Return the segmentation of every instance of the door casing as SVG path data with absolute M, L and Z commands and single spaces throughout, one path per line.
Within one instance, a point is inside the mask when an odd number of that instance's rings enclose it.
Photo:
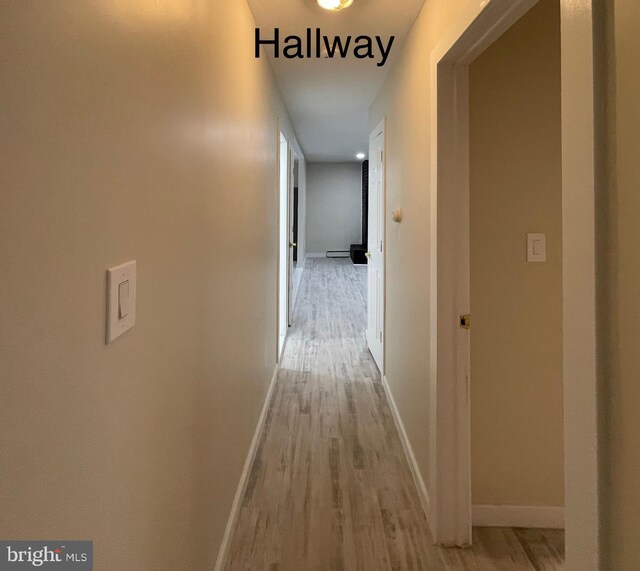
M 278 126 L 278 140 L 277 167 L 278 171 L 277 182 L 277 202 L 278 206 L 277 215 L 277 258 L 278 262 L 277 281 L 277 346 L 276 351 L 277 361 L 280 361 L 289 324 L 289 308 L 290 290 L 289 267 L 290 250 L 289 246 L 290 232 L 290 212 L 289 201 L 291 182 L 290 172 L 291 168 L 290 163 L 291 152 L 288 140 Z

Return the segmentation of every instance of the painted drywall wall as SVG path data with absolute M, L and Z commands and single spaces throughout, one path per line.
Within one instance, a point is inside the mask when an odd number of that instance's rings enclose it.
M 425 483 L 430 490 L 428 463 L 429 453 L 429 377 L 430 343 L 429 331 L 430 315 L 429 308 L 430 226 L 429 191 L 431 171 L 430 158 L 430 57 L 432 50 L 449 28 L 453 18 L 465 4 L 466 0 L 428 0 L 422 9 L 398 57 L 370 110 L 370 127 L 372 131 L 386 116 L 386 212 L 399 207 L 403 213 L 402 225 L 393 223 L 389 215 L 386 221 L 386 270 L 385 373 Z
M 268 65 L 254 57 L 251 39 L 255 24 L 246 3 L 179 0 L 26 2 L 11 0 L 0 5 L 0 263 L 0 461 L 2 465 L 0 535 L 4 539 L 69 538 L 94 540 L 96 569 L 212 569 L 233 498 L 276 360 L 277 117 L 291 140 L 295 139 Z M 108 347 L 104 345 L 106 268 L 133 259 L 137 260 L 137 324 Z
M 360 163 L 307 163 L 307 252 L 312 253 L 324 253 L 329 250 L 349 250 L 350 245 L 361 241 L 362 184 Z
M 563 506 L 563 441 L 562 262 L 562 210 L 560 62 L 560 8 L 558 0 L 542 0 L 469 66 L 470 148 L 470 218 L 471 308 L 473 323 L 471 334 L 471 418 L 472 500 L 474 504 Z M 527 231 L 547 234 L 547 263 L 527 263 Z
M 599 327 L 601 358 L 604 372 L 603 393 L 606 405 L 603 439 L 606 449 L 602 464 L 603 506 L 604 517 L 601 528 L 604 536 L 606 561 L 603 568 L 624 571 L 636 569 L 640 560 L 640 544 L 636 536 L 640 523 L 640 491 L 637 484 L 640 471 L 640 417 L 638 413 L 640 402 L 640 336 L 637 331 L 640 314 L 640 257 L 637 252 L 640 241 L 640 193 L 637 188 L 640 177 L 640 110 L 637 103 L 640 90 L 640 68 L 637 63 L 640 52 L 640 3 L 627 0 L 609 0 L 607 4 L 609 62 L 606 67 L 609 76 L 607 141 L 609 153 L 606 191 L 603 195 L 599 210 L 601 257 L 599 266 L 600 282 L 604 295 L 601 300 Z

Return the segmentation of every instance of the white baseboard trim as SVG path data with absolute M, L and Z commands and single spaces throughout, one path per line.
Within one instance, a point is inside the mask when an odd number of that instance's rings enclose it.
M 472 505 L 472 522 L 474 526 L 483 527 L 512 527 L 533 528 L 564 529 L 564 507 L 542 506 L 502 505 Z
M 391 410 L 394 421 L 399 434 L 402 445 L 415 483 L 422 507 L 427 517 L 430 527 L 432 526 L 431 521 L 431 511 L 429 494 L 416 460 L 414 453 L 391 391 L 385 376 L 383 374 L 382 382 Z
M 326 256 L 326 252 L 322 252 L 324 253 L 307 253 L 305 259 L 312 258 L 325 258 Z
M 244 495 L 263 429 L 278 373 L 280 365 L 276 365 L 265 399 L 243 469 L 232 505 L 225 531 L 219 550 L 214 569 L 214 571 L 221 571 L 226 566 L 232 537 L 235 530 L 243 497 Z

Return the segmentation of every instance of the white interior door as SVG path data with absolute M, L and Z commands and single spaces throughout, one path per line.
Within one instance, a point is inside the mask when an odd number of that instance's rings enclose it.
M 384 254 L 385 214 L 384 123 L 381 123 L 372 133 L 370 137 L 369 156 L 369 195 L 368 218 L 368 301 L 367 310 L 368 316 L 366 337 L 369 348 L 381 372 L 384 373 Z

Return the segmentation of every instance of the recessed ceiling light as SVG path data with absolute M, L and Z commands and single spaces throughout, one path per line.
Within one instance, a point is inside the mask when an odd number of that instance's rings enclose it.
M 360 160 L 364 159 L 366 155 L 364 154 L 366 153 L 358 153 L 357 155 L 356 153 L 356 158 Z
M 337 12 L 342 10 L 352 5 L 353 0 L 316 0 L 319 6 L 324 9 Z

